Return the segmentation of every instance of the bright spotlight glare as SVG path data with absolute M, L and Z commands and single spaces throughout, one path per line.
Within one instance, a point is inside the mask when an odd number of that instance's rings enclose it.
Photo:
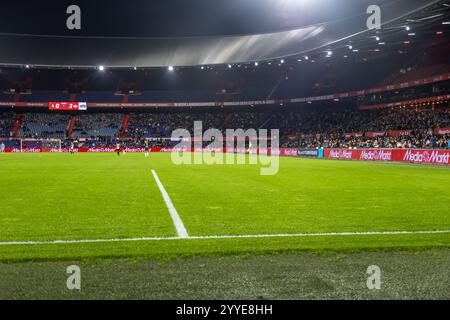
M 99 71 L 104 71 L 104 66 L 101 65 L 98 67 Z
M 260 64 L 257 62 L 255 62 L 254 65 L 257 66 Z
M 284 59 L 281 59 L 280 62 L 282 65 L 284 63 Z
M 174 69 L 174 67 L 173 66 L 169 66 L 168 69 L 169 71 L 173 71 Z

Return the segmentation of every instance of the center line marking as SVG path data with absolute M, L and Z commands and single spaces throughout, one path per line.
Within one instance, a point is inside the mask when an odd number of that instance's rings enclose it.
M 185 227 L 183 223 L 168 194 L 161 182 L 158 176 L 154 170 L 151 170 L 151 171 L 156 182 L 162 195 L 171 217 L 176 229 L 179 238 L 189 238 L 189 236 Z

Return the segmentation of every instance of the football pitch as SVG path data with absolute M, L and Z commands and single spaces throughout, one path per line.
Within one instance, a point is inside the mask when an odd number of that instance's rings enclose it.
M 87 154 L 42 153 L 38 154 L 0 154 L 0 299 L 393 299 L 448 299 L 450 279 L 448 271 L 450 240 L 450 170 L 444 167 L 290 158 L 280 158 L 279 173 L 273 176 L 260 175 L 260 165 L 174 165 L 168 153 L 151 154 L 149 159 L 140 154 Z M 374 291 L 366 288 L 367 266 L 380 265 L 383 272 L 383 289 Z M 67 266 L 75 264 L 82 267 L 82 291 L 66 289 Z
M 450 248 L 450 171 L 445 167 L 289 158 L 280 158 L 279 174 L 272 176 L 261 176 L 258 165 L 174 165 L 169 154 L 159 153 L 146 158 L 141 154 L 128 153 L 119 157 L 114 154 L 41 154 L 0 154 L 0 261 L 52 260 L 92 258 L 139 257 L 147 258 L 249 253 L 345 251 L 353 250 L 443 248 Z

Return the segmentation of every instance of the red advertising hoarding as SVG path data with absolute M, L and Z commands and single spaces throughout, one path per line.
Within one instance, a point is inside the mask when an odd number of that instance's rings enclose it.
M 450 134 L 450 128 L 437 128 L 439 129 L 435 129 L 434 132 L 435 135 L 445 135 Z
M 236 148 L 232 149 L 226 148 L 213 148 L 215 149 L 207 148 L 151 148 L 151 152 L 199 152 L 208 151 L 238 153 L 247 153 L 249 149 L 245 148 Z M 253 149 L 251 153 L 266 154 L 277 154 L 281 156 L 297 156 L 299 150 L 291 148 L 279 148 L 278 152 L 274 152 L 269 148 L 265 149 Z M 59 148 L 23 148 L 22 151 L 18 148 L 6 148 L 4 152 L 24 152 L 28 153 L 45 152 L 59 152 Z M 85 153 L 88 152 L 97 152 L 99 153 L 114 152 L 116 151 L 115 147 L 98 147 L 90 148 L 83 147 L 79 148 L 75 148 L 75 152 Z M 126 148 L 125 151 L 128 152 L 145 152 L 145 148 L 135 147 L 130 148 Z M 69 152 L 69 150 L 65 148 L 61 148 L 61 152 Z
M 341 159 L 350 160 L 373 161 L 404 162 L 425 164 L 450 165 L 450 150 L 434 150 L 412 149 L 324 149 L 324 157 L 328 159 Z

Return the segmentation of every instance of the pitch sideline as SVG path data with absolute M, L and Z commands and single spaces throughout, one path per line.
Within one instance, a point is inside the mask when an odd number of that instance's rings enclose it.
M 151 171 L 160 191 L 163 197 L 165 203 L 167 207 L 178 235 L 178 238 L 188 238 L 189 236 L 183 222 L 180 217 L 171 200 L 167 192 L 164 187 L 155 171 L 155 170 L 152 169 Z
M 450 230 L 430 230 L 426 231 L 398 231 L 352 232 L 341 232 L 319 233 L 308 233 L 286 234 L 266 234 L 244 235 L 220 235 L 202 236 L 152 237 L 126 238 L 96 239 L 64 240 L 34 241 L 16 241 L 0 242 L 0 246 L 15 245 L 39 245 L 62 244 L 91 243 L 125 242 L 150 241 L 182 240 L 196 240 L 219 239 L 271 238 L 292 237 L 316 237 L 339 236 L 359 236 L 382 235 L 403 235 L 426 234 L 450 234 Z

